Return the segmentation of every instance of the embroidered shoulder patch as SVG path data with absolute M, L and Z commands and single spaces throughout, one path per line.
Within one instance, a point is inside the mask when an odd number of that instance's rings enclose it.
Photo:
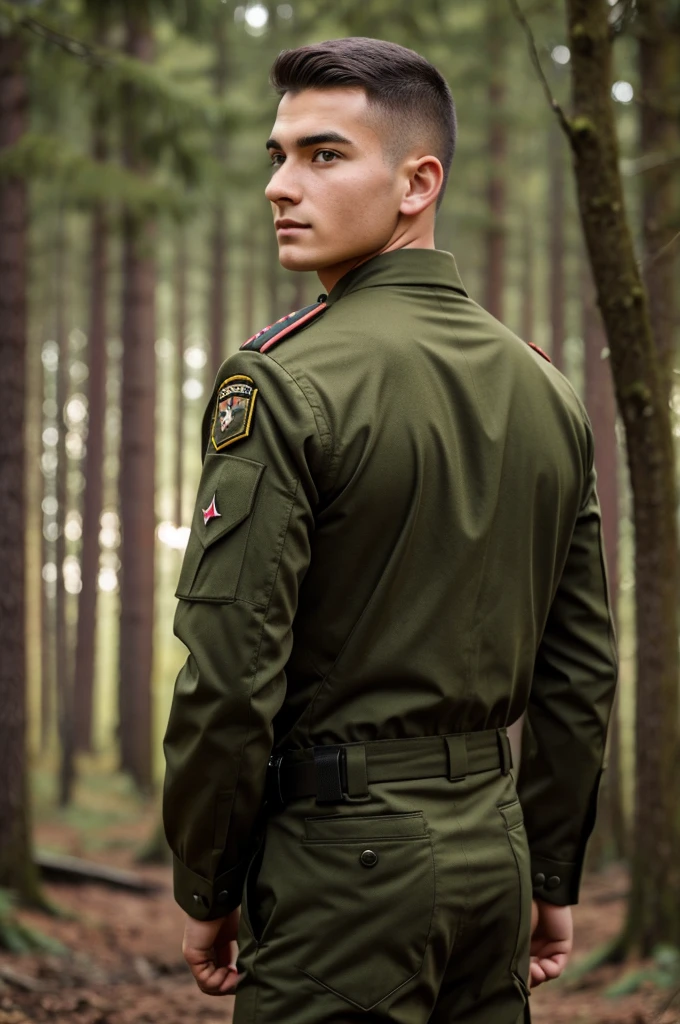
M 240 346 L 241 350 L 265 352 L 284 339 L 295 332 L 325 311 L 327 307 L 325 300 L 325 295 L 318 302 L 291 313 L 258 332 Z
M 251 378 L 243 375 L 236 375 L 226 379 L 218 388 L 216 404 L 211 431 L 211 440 L 216 452 L 249 435 L 253 419 L 255 403 L 258 392 Z
M 532 342 L 526 343 L 535 351 L 551 364 L 552 361 L 546 352 L 536 344 Z

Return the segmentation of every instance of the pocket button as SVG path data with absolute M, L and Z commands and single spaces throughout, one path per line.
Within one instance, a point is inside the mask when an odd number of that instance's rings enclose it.
M 378 862 L 378 855 L 374 851 L 367 849 L 362 852 L 359 859 L 361 863 L 364 867 L 371 868 L 375 866 Z

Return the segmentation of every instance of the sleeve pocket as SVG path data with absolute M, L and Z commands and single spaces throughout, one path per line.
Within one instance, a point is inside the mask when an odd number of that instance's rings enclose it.
M 215 454 L 206 456 L 197 498 L 190 535 L 182 566 L 175 596 L 184 599 L 220 602 L 234 600 L 238 583 L 249 531 L 249 522 L 264 467 L 259 463 L 232 456 Z

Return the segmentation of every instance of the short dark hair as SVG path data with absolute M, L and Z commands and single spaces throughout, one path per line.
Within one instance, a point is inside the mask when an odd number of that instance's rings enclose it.
M 434 154 L 442 164 L 444 177 L 437 203 L 439 208 L 445 190 L 456 145 L 456 116 L 454 103 L 448 84 L 438 70 L 421 55 L 403 46 L 382 40 L 362 37 L 346 37 L 282 51 L 275 61 L 270 74 L 270 82 L 280 96 L 310 88 L 363 87 L 370 103 L 380 108 L 392 122 L 393 133 L 398 141 L 393 148 L 402 150 L 404 137 L 412 137 L 424 127 L 431 136 Z

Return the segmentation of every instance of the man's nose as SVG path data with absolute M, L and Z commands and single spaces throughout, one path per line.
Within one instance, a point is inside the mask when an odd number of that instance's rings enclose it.
M 288 160 L 275 171 L 265 190 L 265 196 L 271 202 L 277 204 L 284 203 L 297 204 L 302 200 L 300 186 L 296 183 L 294 173 Z

